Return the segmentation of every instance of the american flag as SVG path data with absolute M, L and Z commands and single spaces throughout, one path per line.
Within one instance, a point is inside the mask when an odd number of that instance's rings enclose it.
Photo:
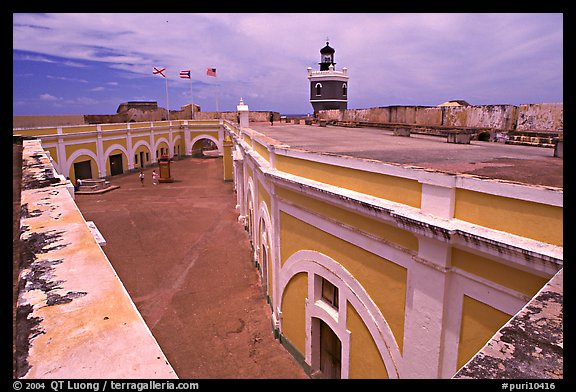
M 189 70 L 183 70 L 181 71 L 180 72 L 180 78 L 190 79 L 191 77 L 191 71 Z
M 216 68 L 207 68 L 207 76 L 217 77 L 216 76 Z

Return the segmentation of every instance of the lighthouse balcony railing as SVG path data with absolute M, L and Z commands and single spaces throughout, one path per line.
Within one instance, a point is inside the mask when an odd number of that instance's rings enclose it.
M 347 68 L 346 70 L 340 71 L 333 70 L 315 71 L 309 71 L 309 76 L 315 76 L 332 75 L 336 75 L 347 76 Z

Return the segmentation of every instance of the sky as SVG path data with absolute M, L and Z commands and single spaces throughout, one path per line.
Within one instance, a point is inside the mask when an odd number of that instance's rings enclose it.
M 307 67 L 319 70 L 320 50 L 328 42 L 335 51 L 336 70 L 348 68 L 348 109 L 403 105 L 435 106 L 449 100 L 463 99 L 473 105 L 545 103 L 563 102 L 563 14 L 559 13 L 367 13 L 231 13 L 197 14 L 124 13 L 44 14 L 14 13 L 13 18 L 13 115 L 88 114 L 114 114 L 120 103 L 130 101 L 157 101 L 159 106 L 176 110 L 192 102 L 201 106 L 201 111 L 235 111 L 241 97 L 251 110 L 275 111 L 285 114 L 304 114 L 313 112 L 310 102 Z M 165 68 L 167 79 L 153 73 L 153 67 Z M 181 70 L 191 70 L 191 79 L 182 79 L 179 75 Z M 207 76 L 206 68 L 216 68 L 216 77 Z

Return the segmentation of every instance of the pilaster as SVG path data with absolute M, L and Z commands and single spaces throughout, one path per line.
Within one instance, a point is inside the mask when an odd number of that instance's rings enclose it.
M 445 310 L 445 300 L 447 295 L 448 275 L 450 260 L 450 245 L 436 240 L 424 237 L 419 237 L 419 251 L 408 271 L 408 276 L 403 358 L 404 364 L 402 373 L 404 378 L 441 378 L 443 327 Z

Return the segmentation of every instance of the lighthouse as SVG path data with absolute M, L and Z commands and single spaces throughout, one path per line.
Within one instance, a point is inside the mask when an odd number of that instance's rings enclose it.
M 313 71 L 311 66 L 307 68 L 310 85 L 310 99 L 315 115 L 319 110 L 340 109 L 347 109 L 348 95 L 348 79 L 347 68 L 343 67 L 341 71 L 337 71 L 335 65 L 336 65 L 334 56 L 335 50 L 330 46 L 328 40 L 325 46 L 320 51 L 320 69 L 317 71 Z

